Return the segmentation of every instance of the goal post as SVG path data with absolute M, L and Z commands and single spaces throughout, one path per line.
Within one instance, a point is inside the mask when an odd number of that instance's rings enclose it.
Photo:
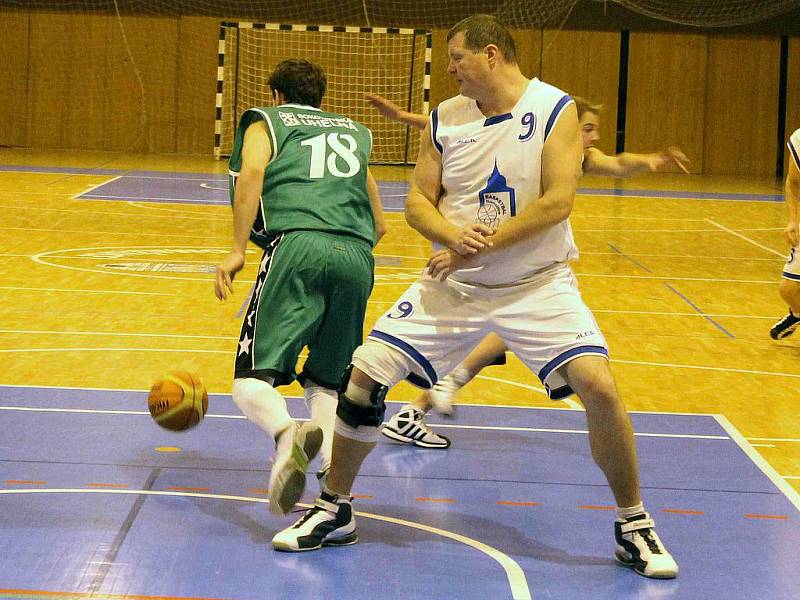
M 429 107 L 431 44 L 431 32 L 426 30 L 398 28 L 283 24 L 223 21 L 220 25 L 214 151 L 217 158 L 230 156 L 236 124 L 244 111 L 254 106 L 270 106 L 271 100 L 267 79 L 277 63 L 286 58 L 305 58 L 319 64 L 327 75 L 327 90 L 321 107 L 325 110 L 342 114 L 362 123 L 372 130 L 374 143 L 371 162 L 377 164 L 406 164 L 415 162 L 419 146 L 419 130 L 383 117 L 365 100 L 364 93 L 374 93 L 384 96 L 408 111 L 427 114 Z

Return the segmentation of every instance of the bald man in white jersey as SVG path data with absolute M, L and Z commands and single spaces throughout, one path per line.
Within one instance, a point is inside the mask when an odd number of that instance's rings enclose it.
M 779 340 L 789 336 L 800 326 L 800 257 L 797 252 L 800 247 L 800 234 L 798 230 L 798 202 L 800 202 L 800 129 L 796 129 L 790 137 L 787 143 L 787 147 L 790 155 L 788 172 L 786 176 L 784 188 L 788 219 L 784 234 L 786 240 L 791 248 L 782 272 L 782 277 L 779 288 L 780 297 L 789 305 L 789 313 L 777 322 L 770 330 L 770 335 L 774 340 Z
M 460 95 L 444 102 L 431 113 L 405 207 L 408 223 L 442 250 L 430 259 L 427 270 L 377 323 L 364 344 L 357 349 L 340 388 L 331 470 L 317 503 L 296 523 L 273 537 L 273 547 L 283 551 L 309 551 L 328 545 L 354 544 L 358 539 L 351 503 L 351 487 L 362 463 L 376 443 L 385 410 L 385 392 L 403 378 L 430 388 L 442 374 L 449 373 L 489 332 L 495 332 L 524 363 L 541 377 L 552 397 L 577 392 L 586 408 L 592 454 L 607 478 L 620 510 L 615 527 L 616 559 L 646 577 L 673 578 L 679 569 L 657 536 L 639 496 L 638 468 L 632 427 L 609 370 L 606 343 L 592 315 L 582 301 L 568 261 L 578 256 L 568 219 L 581 173 L 582 150 L 574 101 L 563 92 L 536 79 L 528 81 L 519 70 L 512 36 L 492 15 L 476 15 L 460 22 L 448 32 L 449 71 L 459 81 Z

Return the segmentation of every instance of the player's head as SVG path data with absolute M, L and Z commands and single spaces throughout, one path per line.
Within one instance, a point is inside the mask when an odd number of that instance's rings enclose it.
M 268 83 L 275 99 L 275 93 L 279 92 L 283 95 L 283 99 L 286 103 L 301 104 L 319 108 L 326 90 L 326 77 L 322 69 L 317 65 L 305 59 L 287 59 L 277 65 L 268 79 Z
M 448 52 L 449 57 L 448 72 L 455 76 L 460 85 L 462 94 L 473 97 L 475 85 L 480 86 L 498 65 L 517 65 L 515 44 L 509 30 L 493 15 L 477 14 L 464 19 L 452 27 L 447 34 Z
M 581 132 L 584 150 L 593 147 L 600 138 L 599 129 L 599 114 L 602 109 L 602 105 L 593 104 L 582 98 L 576 96 L 572 96 L 575 102 L 577 110 Z

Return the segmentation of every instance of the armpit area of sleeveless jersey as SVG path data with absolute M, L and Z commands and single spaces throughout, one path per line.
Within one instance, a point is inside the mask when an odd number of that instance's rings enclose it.
M 791 157 L 798 169 L 800 169 L 800 129 L 798 129 L 793 132 L 788 141 L 787 144 Z
M 265 172 L 260 209 L 250 237 L 253 242 L 263 247 L 268 236 L 291 230 L 316 230 L 358 237 L 374 245 L 376 237 L 375 223 L 367 190 L 367 169 L 372 147 L 372 135 L 369 129 L 349 118 L 308 106 L 289 104 L 276 107 L 251 108 L 243 114 L 237 129 L 229 164 L 231 204 L 234 200 L 235 183 L 242 165 L 242 147 L 245 130 L 257 120 L 265 120 L 274 155 Z
M 534 78 L 511 113 L 486 118 L 472 99 L 460 95 L 445 101 L 431 114 L 431 133 L 434 144 L 442 155 L 442 183 L 444 190 L 438 206 L 444 218 L 462 227 L 477 222 L 496 227 L 517 215 L 541 196 L 541 156 L 544 143 L 567 105 L 573 100 L 564 92 Z M 555 263 L 577 258 L 578 254 L 569 223 L 567 219 L 542 233 L 504 249 L 486 254 L 479 266 L 457 271 L 450 276 L 454 281 L 472 285 L 495 286 L 512 285 Z

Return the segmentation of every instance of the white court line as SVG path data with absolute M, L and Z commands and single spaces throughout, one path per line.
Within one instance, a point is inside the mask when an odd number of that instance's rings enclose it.
M 39 213 L 47 211 L 52 212 L 66 213 L 78 216 L 90 215 L 113 216 L 143 218 L 161 218 L 160 215 L 143 215 L 139 212 L 124 212 L 87 210 L 88 204 L 84 203 L 68 209 L 62 208 L 51 208 L 35 206 L 4 205 L 0 204 L 0 208 L 4 209 L 23 210 L 35 211 Z M 181 218 L 196 220 L 221 220 L 230 221 L 232 217 L 228 216 L 223 217 L 203 214 L 202 216 L 198 211 L 193 213 L 194 216 L 188 215 L 185 210 L 165 208 L 165 210 L 181 214 Z M 127 204 L 149 209 L 159 207 L 153 207 L 146 205 L 138 205 L 132 201 Z
M 166 198 L 162 197 L 154 198 L 133 198 L 130 196 L 99 195 L 95 196 L 82 195 L 81 199 L 116 200 L 138 201 L 145 202 L 161 202 L 168 203 L 172 202 L 177 203 L 195 205 L 207 205 L 211 206 L 216 205 L 222 206 L 227 205 L 227 202 L 208 200 L 209 199 L 186 198 Z
M 800 476 L 795 476 L 783 475 L 782 477 L 785 479 L 790 479 L 794 480 L 796 479 L 800 480 Z
M 755 444 L 751 444 L 751 446 L 756 447 L 768 447 L 773 448 L 776 446 L 773 444 L 757 444 L 753 443 Z
M 163 212 L 176 213 L 180 215 L 179 218 L 199 220 L 231 221 L 231 216 L 215 216 L 211 215 L 197 216 L 190 216 L 186 214 L 184 209 L 173 208 L 168 206 L 163 206 L 153 203 L 149 205 L 140 203 L 139 201 L 128 201 L 127 205 L 150 210 L 158 210 Z M 139 213 L 115 213 L 118 214 L 129 214 L 137 217 L 148 216 L 150 215 L 142 215 Z M 209 207 L 223 206 L 218 204 L 208 205 Z M 157 215 L 152 215 L 153 218 L 161 218 Z
M 103 388 L 87 387 L 38 385 L 34 386 L 19 384 L 0 384 L 0 388 L 12 388 L 38 390 L 67 390 L 113 392 L 126 392 L 147 393 L 149 389 L 113 388 Z M 569 411 L 573 409 L 554 406 L 538 406 L 516 405 L 469 403 L 456 403 L 457 406 L 485 408 L 499 408 L 508 409 L 554 411 Z M 692 413 L 669 411 L 643 411 L 629 410 L 629 414 L 667 415 L 674 416 L 692 416 L 713 417 L 714 413 Z M 406 404 L 406 400 L 386 400 L 387 404 Z M 210 392 L 210 395 L 221 395 L 230 397 L 229 393 Z M 291 399 L 303 400 L 303 396 L 284 396 Z
M 749 441 L 763 441 L 786 442 L 793 442 L 800 443 L 800 439 L 796 438 L 776 438 L 754 437 L 747 437 L 746 439 Z
M 73 200 L 79 199 L 80 196 L 90 193 L 98 188 L 115 181 L 121 178 L 123 176 L 116 176 L 103 182 L 90 186 L 85 190 L 74 195 L 69 198 Z
M 618 228 L 584 229 L 575 227 L 574 231 L 577 233 L 598 233 L 603 232 L 622 233 L 626 234 L 631 233 L 645 233 L 649 234 L 656 233 L 666 233 L 670 234 L 683 233 L 718 233 L 717 229 L 640 229 Z M 782 231 L 784 228 L 746 228 L 742 231 Z M 709 220 L 713 225 L 717 224 Z
M 714 202 L 747 202 L 763 204 L 767 204 L 780 201 L 776 200 L 764 200 L 729 198 L 699 198 L 695 197 L 691 198 L 674 196 L 633 195 L 608 193 L 610 194 L 597 193 L 577 192 L 577 195 L 587 198 L 603 198 L 610 197 L 620 199 L 634 199 L 657 200 L 668 200 Z M 775 195 L 763 193 L 759 195 Z
M 708 222 L 716 227 L 741 239 L 751 244 L 778 256 L 785 258 L 788 254 L 785 252 L 779 252 L 756 241 L 716 222 L 710 219 L 704 219 Z
M 516 561 L 497 549 L 474 539 L 441 529 L 402 519 L 358 511 L 354 511 L 355 515 L 363 518 L 372 519 L 416 529 L 453 540 L 482 552 L 500 564 L 505 572 L 514 600 L 531 600 L 531 595 L 524 572 Z M 267 504 L 269 499 L 252 497 L 191 492 L 160 491 L 156 490 L 82 489 L 68 488 L 40 489 L 22 489 L 0 490 L 0 494 L 61 493 L 100 493 L 163 496 L 177 496 L 210 499 L 260 503 Z M 297 503 L 301 507 L 312 508 L 309 504 Z
M 19 291 L 31 291 L 85 293 L 108 294 L 140 295 L 153 296 L 165 296 L 174 297 L 174 293 L 163 293 L 155 292 L 133 291 L 111 290 L 94 290 L 70 288 L 45 288 L 31 287 L 9 286 L 0 286 L 0 289 Z
M 153 352 L 182 353 L 186 354 L 188 350 L 182 349 L 146 348 L 96 348 L 72 347 L 70 348 L 33 348 L 11 349 L 0 349 L 0 353 L 13 353 L 17 352 L 22 353 L 51 352 L 80 352 L 84 351 L 117 352 Z M 189 352 L 196 353 L 206 353 L 231 354 L 232 350 L 207 350 L 193 349 Z
M 661 254 L 657 253 L 637 253 L 625 252 L 626 256 L 635 257 L 668 258 L 682 258 L 695 260 L 699 259 L 718 260 L 734 260 L 757 261 L 767 261 L 774 262 L 773 258 L 757 257 L 725 256 L 691 255 Z M 580 251 L 581 256 L 590 255 L 606 255 L 620 257 L 622 256 L 617 252 L 584 251 Z
M 21 231 L 51 232 L 60 234 L 67 233 L 75 233 L 89 235 L 107 235 L 113 238 L 117 238 L 125 236 L 132 236 L 136 237 L 147 236 L 164 238 L 166 234 L 162 233 L 150 233 L 139 231 L 131 231 L 127 232 L 122 230 L 112 231 L 99 231 L 90 229 L 74 230 L 46 228 L 10 227 L 0 227 L 0 230 Z M 202 231 L 195 234 L 180 234 L 171 232 L 168 234 L 170 239 L 179 238 L 189 238 L 193 239 L 202 238 L 206 239 L 208 235 Z
M 238 340 L 238 337 L 230 336 L 186 335 L 188 334 L 164 334 L 142 333 L 118 332 L 86 331 L 62 331 L 40 330 L 24 330 L 0 329 L 0 334 L 28 334 L 35 335 L 39 334 L 50 335 L 74 335 L 128 337 L 144 337 L 167 338 L 204 339 L 234 341 Z
M 729 279 L 707 278 L 685 277 L 659 276 L 630 275 L 626 274 L 580 273 L 575 273 L 576 276 L 583 277 L 611 278 L 632 279 L 667 281 L 697 281 L 704 282 L 727 283 L 769 284 L 775 284 L 776 280 L 751 280 Z
M 668 363 L 658 363 L 652 362 L 611 359 L 611 362 L 647 366 L 652 366 L 672 368 L 679 368 L 725 372 L 741 373 L 746 374 L 774 376 L 794 378 L 800 378 L 800 374 L 794 374 L 778 372 L 773 372 L 739 369 L 719 367 L 715 367 L 692 365 L 688 365 Z
M 712 415 L 717 421 L 728 433 L 733 441 L 736 442 L 745 453 L 777 487 L 795 507 L 800 512 L 800 493 L 791 486 L 785 480 L 751 445 L 742 435 L 734 425 L 723 415 L 719 414 Z
M 519 426 L 462 425 L 458 424 L 427 423 L 431 427 L 464 430 L 543 433 L 588 435 L 588 430 L 525 427 Z M 0 406 L 0 411 L 46 413 L 104 414 L 122 415 L 147 416 L 151 414 L 147 411 L 141 411 L 114 409 L 88 409 L 68 408 L 34 407 Z M 678 434 L 635 432 L 634 435 L 640 437 L 678 439 L 731 440 L 728 436 L 704 434 Z M 208 418 L 246 420 L 245 415 L 229 415 L 208 413 L 204 416 Z M 307 421 L 307 418 L 295 418 L 299 421 Z
M 543 388 L 509 380 L 482 375 L 477 375 L 476 378 L 484 379 L 484 380 L 508 384 L 515 387 L 519 387 L 533 391 L 533 392 L 546 395 L 547 393 Z M 577 410 L 584 411 L 584 407 L 578 402 L 569 398 L 564 398 L 557 401 L 565 403 L 573 410 Z
M 204 189 L 214 190 L 221 191 L 229 191 L 229 187 L 215 187 L 211 186 L 206 183 L 200 183 L 199 186 L 200 187 Z

